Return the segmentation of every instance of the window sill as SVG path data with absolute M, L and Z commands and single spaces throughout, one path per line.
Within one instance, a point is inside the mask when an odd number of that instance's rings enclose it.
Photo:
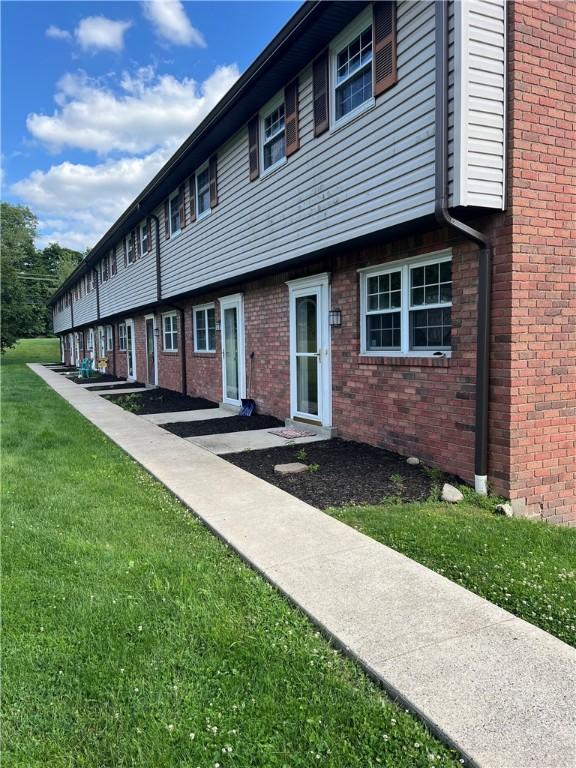
M 360 354 L 358 357 L 358 364 L 363 365 L 405 366 L 428 367 L 437 367 L 446 368 L 450 367 L 451 362 L 451 357 L 428 356 L 378 355 Z
M 336 121 L 334 117 L 329 132 L 330 134 L 335 133 L 349 125 L 361 116 L 375 108 L 376 104 L 376 99 L 373 97 L 355 110 Z M 334 98 L 334 94 L 332 90 L 332 98 Z
M 179 354 L 179 350 L 162 350 L 161 354 L 166 355 L 175 356 Z
M 212 358 L 216 357 L 216 352 L 215 350 L 203 351 L 196 351 L 196 349 L 193 353 L 193 357 L 206 358 Z
M 264 170 L 260 173 L 260 179 L 266 179 L 271 176 L 277 172 L 285 165 L 287 161 L 287 157 L 285 157 L 268 168 Z
M 201 213 L 196 217 L 196 221 L 198 222 L 203 220 L 207 218 L 211 215 L 212 211 L 212 207 Z

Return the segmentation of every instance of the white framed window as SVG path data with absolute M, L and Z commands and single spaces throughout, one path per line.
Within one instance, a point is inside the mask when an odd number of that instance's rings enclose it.
M 285 150 L 285 105 L 283 95 L 278 96 L 264 108 L 261 114 L 260 136 L 261 140 L 261 166 L 263 174 L 284 163 L 286 159 Z
M 133 264 L 136 260 L 136 247 L 135 240 L 133 232 L 126 237 L 127 259 L 128 265 Z
M 208 162 L 196 172 L 196 185 L 197 207 L 197 219 L 203 218 L 211 212 L 210 201 L 210 188 L 209 167 Z
M 440 352 L 450 355 L 451 349 L 452 267 L 451 252 L 444 251 L 423 257 L 360 270 L 361 338 L 361 354 L 373 356 L 425 356 Z
M 118 347 L 120 351 L 126 351 L 127 347 L 126 342 L 126 324 L 123 322 L 118 325 Z
M 145 221 L 140 227 L 140 233 L 141 253 L 146 254 L 150 248 L 150 244 L 148 234 L 148 227 Z
M 170 233 L 172 237 L 180 233 L 181 229 L 180 214 L 180 193 L 178 191 L 170 197 L 169 204 L 170 228 Z
M 372 10 L 370 6 L 355 20 L 332 43 L 330 47 L 331 114 L 333 126 L 343 124 L 375 103 L 373 77 L 373 27 Z
M 107 352 L 113 351 L 113 331 L 112 326 L 108 325 L 105 328 L 105 347 Z
M 173 352 L 178 351 L 178 322 L 176 313 L 162 315 L 163 329 L 163 348 L 165 352 Z
M 194 352 L 216 352 L 216 316 L 214 303 L 200 306 L 194 308 Z

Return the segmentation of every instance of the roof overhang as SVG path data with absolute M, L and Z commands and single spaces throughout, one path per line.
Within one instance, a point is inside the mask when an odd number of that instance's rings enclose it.
M 84 274 L 90 271 L 96 262 L 143 218 L 148 215 L 183 181 L 201 164 L 230 138 L 271 98 L 303 69 L 368 3 L 363 1 L 355 2 L 336 0 L 311 0 L 304 3 L 226 94 L 98 242 L 87 256 L 51 297 L 49 304 L 53 304 Z

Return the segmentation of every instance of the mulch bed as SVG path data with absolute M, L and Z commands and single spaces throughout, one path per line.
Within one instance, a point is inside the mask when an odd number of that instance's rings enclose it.
M 139 387 L 144 387 L 144 385 L 136 382 L 123 382 L 107 386 L 97 386 L 88 388 L 89 391 L 94 392 L 111 392 L 126 389 L 131 389 Z M 86 380 L 85 383 L 89 383 Z
M 127 395 L 130 404 L 127 409 L 138 414 L 151 414 L 217 408 L 218 404 L 202 398 L 189 397 L 177 392 L 161 388 L 157 388 Z M 112 402 L 123 407 L 123 397 L 112 396 Z M 134 383 L 135 388 L 138 383 Z
M 222 434 L 263 429 L 272 429 L 284 426 L 283 422 L 271 416 L 254 414 L 250 417 L 235 416 L 191 422 L 177 422 L 160 425 L 166 430 L 181 437 L 187 437 Z
M 119 381 L 118 378 L 109 374 L 103 374 L 95 373 L 88 377 L 81 377 L 79 376 L 69 377 L 69 380 L 75 382 L 73 383 L 82 384 Z
M 405 501 L 424 501 L 431 493 L 433 482 L 424 469 L 419 466 L 414 467 L 407 464 L 405 459 L 391 452 L 361 443 L 339 439 L 231 454 L 226 454 L 221 457 L 320 509 L 357 504 L 378 504 L 386 497 L 398 497 Z M 309 465 L 318 465 L 317 471 L 285 476 L 274 473 L 274 465 L 299 461 Z M 302 450 L 306 453 L 304 457 L 296 455 Z

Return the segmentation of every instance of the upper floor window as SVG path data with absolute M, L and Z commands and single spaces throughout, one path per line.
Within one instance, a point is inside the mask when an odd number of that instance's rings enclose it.
M 112 249 L 110 258 L 111 264 L 111 275 L 113 276 L 117 274 L 117 260 L 116 249 Z
M 210 198 L 210 177 L 208 163 L 202 169 L 197 172 L 196 177 L 197 212 L 197 218 L 201 218 L 203 215 L 207 215 L 211 211 Z
M 172 313 L 163 315 L 163 345 L 164 351 L 171 352 L 178 351 L 178 322 L 176 313 Z
M 126 324 L 123 322 L 118 325 L 118 346 L 120 351 L 127 351 L 127 339 Z
M 126 237 L 127 255 L 127 263 L 130 264 L 134 263 L 136 260 L 136 246 L 135 242 L 134 233 L 132 232 Z
M 372 24 L 370 20 L 359 33 L 355 30 L 352 38 L 337 47 L 334 52 L 333 72 L 334 76 L 334 117 L 336 122 L 349 115 L 358 112 L 362 106 L 372 101 L 373 97 L 372 52 Z
M 151 246 L 149 236 L 149 232 L 148 227 L 146 222 L 140 226 L 141 250 L 142 255 L 143 254 L 147 253 Z
M 194 350 L 197 352 L 215 352 L 216 348 L 216 335 L 215 308 L 213 304 L 194 307 L 194 328 L 195 332 L 194 339 Z
M 361 351 L 366 354 L 413 354 L 436 352 L 449 352 L 451 348 L 452 275 L 450 254 L 443 254 L 432 258 L 394 264 L 387 267 L 370 268 L 361 272 Z
M 277 99 L 273 106 L 263 113 L 262 118 L 261 134 L 262 138 L 262 167 L 264 172 L 282 163 L 285 159 L 285 105 L 283 99 L 279 104 Z
M 106 282 L 109 278 L 109 256 L 107 255 L 103 258 L 102 263 L 102 280 Z
M 180 210 L 180 192 L 176 192 L 170 199 L 169 204 L 170 230 L 171 237 L 177 234 L 181 231 Z

